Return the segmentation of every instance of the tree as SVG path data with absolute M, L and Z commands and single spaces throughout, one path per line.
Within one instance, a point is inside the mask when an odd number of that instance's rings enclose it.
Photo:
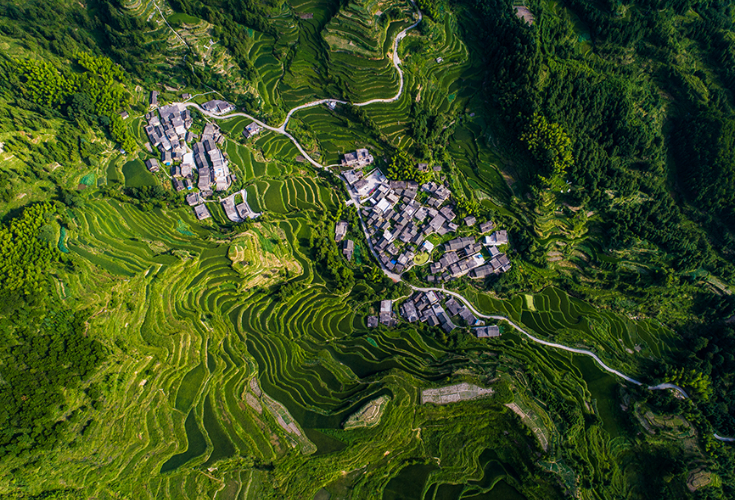
M 409 156 L 404 149 L 393 156 L 387 170 L 388 177 L 394 180 L 406 180 L 415 181 L 421 184 L 428 182 L 431 176 L 431 172 L 424 172 L 420 171 L 416 168 L 416 164 Z
M 520 138 L 525 143 L 532 154 L 544 167 L 544 172 L 538 176 L 544 187 L 555 187 L 562 181 L 562 177 L 568 168 L 574 164 L 572 149 L 572 141 L 560 125 L 556 123 L 550 123 L 541 113 L 534 113 L 533 117 Z

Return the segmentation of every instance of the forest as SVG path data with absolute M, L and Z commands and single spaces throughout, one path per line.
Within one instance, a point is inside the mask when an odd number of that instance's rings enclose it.
M 47 203 L 33 205 L 25 209 L 21 215 L 0 227 L 0 287 L 2 310 L 0 325 L 2 350 L 0 372 L 4 387 L 0 394 L 0 456 L 28 454 L 29 450 L 50 449 L 58 440 L 68 423 L 79 420 L 84 410 L 65 410 L 65 398 L 62 391 L 75 390 L 93 372 L 104 356 L 102 346 L 86 336 L 87 311 L 73 311 L 50 295 L 51 282 L 48 277 L 51 267 L 61 260 L 61 254 L 49 240 L 49 231 L 52 236 L 56 209 L 52 204 Z M 88 404 L 99 404 L 99 393 L 87 391 Z M 61 410 L 62 418 L 57 417 Z
M 486 63 L 491 66 L 484 91 L 509 128 L 545 170 L 561 176 L 571 184 L 570 198 L 575 204 L 603 213 L 606 237 L 601 243 L 610 249 L 623 248 L 637 239 L 646 240 L 667 252 L 675 273 L 704 269 L 730 280 L 735 272 L 729 249 L 735 241 L 732 215 L 735 192 L 735 158 L 733 154 L 733 101 L 729 74 L 719 69 L 716 78 L 700 70 L 683 76 L 676 63 L 674 38 L 691 38 L 719 68 L 730 50 L 725 33 L 733 27 L 728 4 L 716 2 L 635 2 L 637 8 L 630 10 L 630 19 L 622 20 L 613 6 L 571 0 L 568 7 L 590 27 L 596 58 L 587 57 L 573 49 L 573 26 L 567 18 L 545 16 L 542 4 L 531 4 L 541 15 L 540 24 L 529 27 L 515 16 L 509 1 L 474 2 L 474 12 L 480 16 Z M 692 311 L 701 319 L 678 325 L 687 336 L 679 355 L 683 364 L 711 377 L 712 397 L 702 397 L 711 424 L 735 432 L 735 406 L 732 398 L 733 330 L 722 322 L 735 312 L 732 296 L 713 297 L 706 293 L 696 293 Z M 500 291 L 525 286 L 526 275 L 515 269 L 493 286 Z M 633 78 L 641 59 L 651 61 L 648 78 Z M 672 176 L 682 188 L 686 204 L 670 194 Z M 693 8 L 698 20 L 673 23 L 676 16 Z M 530 178 L 543 192 L 548 183 L 546 177 Z M 557 140 L 539 136 L 539 130 L 554 130 Z M 552 167 L 560 149 L 564 150 L 560 167 Z M 618 64 L 625 52 L 634 54 L 627 64 Z M 663 92 L 675 97 L 673 103 L 664 103 Z M 620 202 L 638 198 L 637 204 Z M 568 290 L 575 291 L 575 284 L 567 283 Z M 702 87 L 709 95 L 703 99 Z
M 240 120 L 222 121 L 225 150 L 251 205 L 266 215 L 246 223 L 230 223 L 212 202 L 212 219 L 199 223 L 163 171 L 142 188 L 126 182 L 125 166 L 146 156 L 137 116 L 122 121 L 119 111 L 147 109 L 146 94 L 155 87 L 169 100 L 182 93 L 221 91 L 227 99 L 259 117 L 262 95 L 273 99 L 272 118 L 284 110 L 290 66 L 322 84 L 325 96 L 343 99 L 359 86 L 398 85 L 391 61 L 364 60 L 346 50 L 328 51 L 322 36 L 339 31 L 346 46 L 365 35 L 359 27 L 366 18 L 380 24 L 384 54 L 410 6 L 396 3 L 379 16 L 370 2 L 336 0 L 323 4 L 244 0 L 170 0 L 144 15 L 119 0 L 80 3 L 31 1 L 0 4 L 0 92 L 0 329 L 0 494 L 99 498 L 156 496 L 281 498 L 309 492 L 391 499 L 399 484 L 410 484 L 412 498 L 493 498 L 492 480 L 527 499 L 570 496 L 606 498 L 733 498 L 735 455 L 712 432 L 735 437 L 735 297 L 725 291 L 735 278 L 732 255 L 735 229 L 735 44 L 732 7 L 722 0 L 528 1 L 534 24 L 519 19 L 509 0 L 417 0 L 427 20 L 401 42 L 406 96 L 388 105 L 317 107 L 294 114 L 295 138 L 307 137 L 323 160 L 366 144 L 390 179 L 447 181 L 458 218 L 491 219 L 510 236 L 511 271 L 488 279 L 447 282 L 484 313 L 505 316 L 553 340 L 594 350 L 646 384 L 679 383 L 692 397 L 686 400 L 602 373 L 590 359 L 535 345 L 501 321 L 502 338 L 478 339 L 467 329 L 444 330 L 415 324 L 367 329 L 365 320 L 388 298 L 399 302 L 413 291 L 385 276 L 371 258 L 358 216 L 336 171 L 313 170 L 283 137 L 265 132 L 244 142 Z M 169 28 L 186 29 L 181 14 L 205 21 L 196 27 L 223 49 L 230 73 L 252 88 L 238 95 L 225 78 L 191 59 L 192 50 L 169 51 Z M 497 390 L 492 398 L 443 406 L 420 403 L 422 389 L 457 382 L 477 383 Z M 390 395 L 380 426 L 347 432 L 341 423 L 366 402 Z M 335 223 L 345 220 L 356 251 L 349 262 L 334 239 Z M 699 467 L 711 474 L 712 484 L 693 493 L 686 486 Z M 560 272 L 548 250 L 567 257 L 583 246 L 586 253 Z M 404 472 L 419 470 L 438 480 L 421 491 Z M 575 231 L 548 230 L 544 223 L 564 219 Z M 413 268 L 403 278 L 418 284 L 421 269 Z M 310 88 L 291 95 L 294 100 L 312 99 Z M 442 168 L 418 171 L 418 161 Z M 288 40 L 288 52 L 269 46 Z

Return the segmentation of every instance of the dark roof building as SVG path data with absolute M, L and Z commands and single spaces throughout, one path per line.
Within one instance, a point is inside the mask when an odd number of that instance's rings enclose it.
M 450 298 L 445 304 L 450 314 L 448 315 L 453 316 L 459 314 L 462 309 L 462 307 L 454 298 Z
M 495 325 L 480 327 L 474 329 L 475 335 L 476 333 L 477 338 L 491 338 L 500 337 L 501 335 L 499 327 Z
M 418 315 L 413 301 L 410 299 L 405 301 L 402 305 L 403 316 L 406 320 L 410 322 L 415 322 L 419 320 Z
M 206 206 L 203 203 L 194 207 L 194 211 L 197 218 L 197 219 L 202 220 L 212 217 Z
M 483 234 L 490 231 L 494 229 L 495 225 L 491 220 L 489 220 L 479 225 L 479 227 L 481 234 Z
M 193 206 L 198 204 L 201 203 L 201 198 L 199 194 L 200 193 L 191 193 L 186 196 L 185 200 L 189 206 Z
M 231 111 L 235 110 L 235 106 L 228 102 L 222 100 L 218 100 L 214 99 L 202 104 L 202 108 L 206 111 L 212 114 L 219 115 L 227 113 Z
M 477 320 L 477 319 L 473 314 L 468 308 L 464 307 L 460 312 L 460 317 L 464 320 L 467 325 L 472 326 L 476 324 Z
M 350 261 L 352 257 L 354 250 L 354 242 L 351 240 L 346 240 L 343 245 L 343 253 L 348 261 Z
M 339 243 L 345 236 L 347 232 L 348 227 L 348 223 L 345 221 L 341 221 L 336 224 L 335 233 L 335 242 Z
M 161 155 L 161 160 L 163 164 L 170 166 L 172 163 L 172 156 L 170 151 L 164 151 Z
M 147 159 L 145 162 L 146 166 L 150 172 L 157 172 L 160 170 L 160 166 L 158 160 L 156 159 Z

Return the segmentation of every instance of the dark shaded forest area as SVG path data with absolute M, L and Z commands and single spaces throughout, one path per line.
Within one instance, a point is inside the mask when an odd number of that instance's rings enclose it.
M 732 27 L 732 7 L 725 2 L 636 2 L 625 17 L 621 16 L 615 3 L 571 1 L 567 4 L 591 30 L 594 58 L 572 49 L 577 36 L 569 19 L 545 16 L 542 5 L 533 5 L 539 23 L 531 28 L 515 17 L 510 2 L 482 0 L 474 3 L 474 11 L 485 30 L 479 35 L 486 46 L 487 82 L 484 90 L 494 111 L 498 109 L 507 127 L 519 138 L 528 131 L 537 113 L 562 126 L 572 141 L 574 162 L 565 172 L 575 204 L 603 213 L 607 248 L 623 248 L 636 238 L 651 242 L 669 255 L 673 268 L 680 273 L 703 268 L 730 281 L 735 275 L 732 257 L 735 228 L 735 172 L 732 64 L 727 64 L 735 50 L 735 45 L 726 34 Z M 735 330 L 724 321 L 734 314 L 732 295 L 715 295 L 703 291 L 697 295 L 691 312 L 701 320 L 680 326 L 684 336 L 676 365 L 711 376 L 712 396 L 702 398 L 704 413 L 712 425 L 724 433 L 735 433 L 735 395 L 733 388 Z M 677 64 L 677 40 L 690 39 L 715 69 L 710 73 L 698 70 L 686 75 Z M 675 22 L 676 16 L 693 8 L 697 13 L 695 20 Z

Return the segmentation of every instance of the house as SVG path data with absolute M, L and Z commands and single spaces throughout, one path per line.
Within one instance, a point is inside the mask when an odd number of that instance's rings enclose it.
M 343 245 L 343 253 L 348 261 L 352 261 L 351 260 L 354 250 L 354 244 L 353 240 L 346 240 Z
M 419 320 L 418 316 L 414 302 L 410 299 L 405 301 L 402 305 L 403 316 L 406 320 L 410 322 L 415 322 Z
M 186 161 L 186 154 L 185 156 L 185 163 L 183 163 L 178 167 L 180 172 L 181 177 L 190 178 L 192 177 L 192 169 L 193 163 L 188 163 Z M 193 162 L 193 158 L 192 161 Z
M 479 227 L 481 234 L 487 233 L 495 228 L 495 224 L 490 220 L 489 220 L 479 225 Z
M 124 111 L 120 112 L 120 117 L 124 120 L 128 118 L 129 117 L 129 113 L 127 111 Z
M 357 149 L 354 153 L 347 153 L 343 155 L 343 159 L 341 161 L 341 166 L 346 167 L 356 167 L 360 168 L 373 163 L 374 157 L 370 154 L 366 148 Z
M 155 91 L 152 91 L 150 95 L 149 106 L 152 108 L 156 108 L 158 105 L 158 98 L 159 92 L 154 90 Z
M 439 211 L 442 216 L 448 221 L 453 221 L 456 216 L 453 211 L 450 207 L 447 206 L 442 208 Z
M 392 300 L 382 300 L 380 306 L 380 313 L 379 315 L 380 323 L 386 326 L 393 326 L 392 307 Z
M 221 203 L 226 215 L 231 221 L 236 222 L 240 222 L 240 217 L 235 207 L 234 201 L 234 197 L 228 197 L 223 199 L 222 199 Z
M 463 219 L 463 220 L 466 226 L 471 227 L 475 225 L 477 221 L 475 217 L 473 216 L 468 216 Z
M 186 101 L 192 98 L 192 95 L 188 93 L 185 93 L 181 95 L 181 98 Z
M 434 247 L 434 244 L 427 240 L 425 241 L 424 241 L 422 246 L 424 250 L 424 251 L 429 252 L 429 253 L 433 251 Z
M 444 243 L 444 247 L 445 251 L 456 251 L 474 243 L 474 237 L 461 237 L 449 241 Z
M 437 317 L 433 314 L 430 314 L 426 316 L 426 321 L 425 321 L 428 325 L 432 327 L 439 326 L 439 321 Z
M 429 170 L 429 165 L 426 163 L 418 163 L 417 168 L 418 171 L 423 172 L 428 172 Z
M 470 278 L 479 279 L 484 278 L 489 275 L 495 273 L 494 267 L 490 263 L 485 265 L 481 266 L 471 270 L 469 274 Z
M 379 325 L 379 320 L 377 316 L 368 316 L 367 319 L 367 327 L 370 328 L 375 328 Z
M 209 190 L 211 185 L 210 172 L 210 168 L 199 168 L 199 174 L 198 187 L 201 191 Z
M 457 326 L 453 324 L 453 322 L 445 315 L 447 314 L 442 314 L 441 316 L 437 316 L 441 324 L 441 328 L 447 333 L 450 333 Z
M 455 316 L 460 313 L 461 309 L 462 311 L 462 307 L 454 298 L 450 298 L 445 304 L 448 310 L 449 310 L 450 316 Z
M 217 115 L 221 115 L 227 113 L 236 109 L 235 106 L 228 102 L 221 100 L 214 99 L 202 104 L 202 109 L 212 114 Z
M 362 177 L 362 171 L 348 170 L 343 173 L 343 176 L 348 184 L 353 187 Z
M 186 195 L 185 199 L 187 203 L 189 206 L 193 206 L 202 203 L 201 197 L 200 197 L 199 193 L 191 193 L 187 195 Z
M 500 254 L 497 258 L 497 261 L 500 265 L 500 271 L 502 272 L 506 272 L 511 269 L 511 264 L 508 257 L 504 254 Z
M 179 179 L 173 179 L 173 186 L 177 192 L 179 192 L 185 189 L 185 187 L 183 181 Z
M 158 160 L 156 159 L 147 159 L 145 162 L 146 166 L 150 172 L 157 172 L 160 170 L 160 166 Z
M 459 314 L 460 314 L 460 317 L 464 320 L 466 324 L 471 326 L 476 324 L 477 320 L 477 319 L 468 308 L 464 307 L 463 307 Z
M 345 221 L 341 221 L 336 224 L 335 233 L 335 242 L 339 243 L 343 239 L 347 232 L 348 227 L 348 223 Z
M 255 122 L 253 122 L 248 125 L 247 125 L 243 131 L 243 135 L 245 138 L 249 138 L 257 134 L 262 130 L 262 126 L 261 126 Z
M 368 181 L 364 179 L 361 179 L 352 186 L 355 191 L 359 196 L 363 197 L 368 195 L 370 191 L 370 185 Z
M 503 245 L 508 244 L 508 236 L 506 230 L 500 230 L 493 233 L 487 240 L 489 246 L 499 246 Z
M 164 151 L 161 155 L 161 162 L 165 165 L 170 166 L 172 163 L 172 156 L 170 151 Z
M 478 339 L 479 338 L 491 338 L 500 337 L 501 335 L 498 325 L 492 325 L 490 326 L 486 326 L 482 327 L 474 328 L 474 331 Z
M 202 202 L 202 204 L 195 206 L 194 209 L 195 214 L 198 220 L 203 220 L 211 217 L 210 213 L 204 204 Z

